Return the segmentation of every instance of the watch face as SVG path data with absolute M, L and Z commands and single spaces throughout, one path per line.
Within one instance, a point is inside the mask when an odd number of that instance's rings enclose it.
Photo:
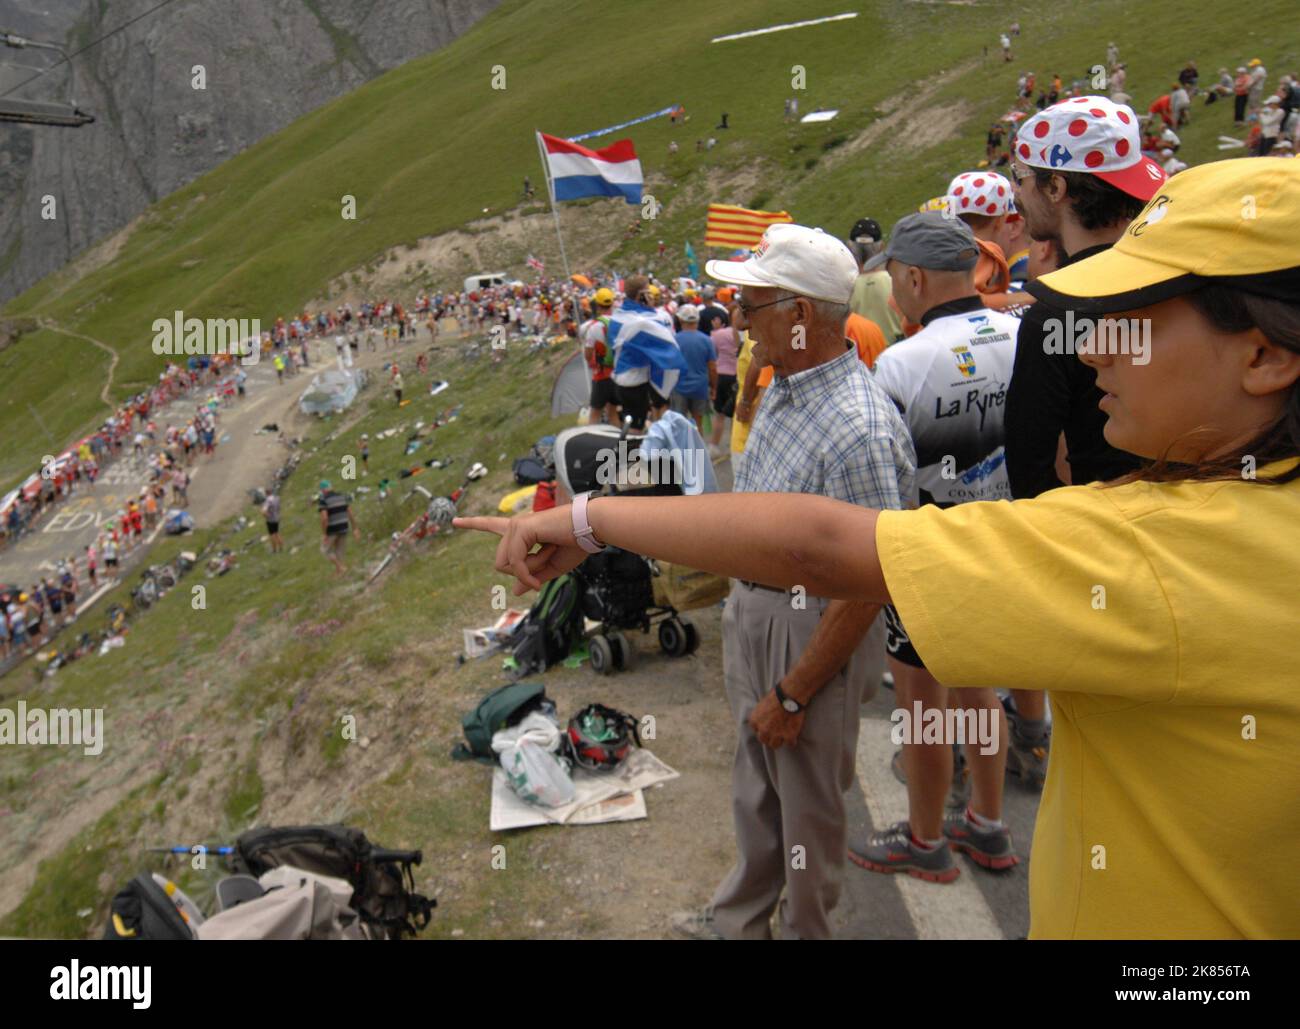
M 799 709 L 797 702 L 792 699 L 787 699 L 781 703 L 785 710 L 790 713 L 798 713 Z

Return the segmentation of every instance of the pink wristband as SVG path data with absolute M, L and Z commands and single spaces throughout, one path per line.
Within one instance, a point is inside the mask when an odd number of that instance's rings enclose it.
M 605 549 L 604 545 L 597 542 L 594 536 L 594 531 L 589 523 L 587 515 L 587 505 L 593 493 L 587 492 L 575 497 L 572 506 L 572 519 L 573 533 L 575 540 L 582 549 L 589 553 L 599 553 Z

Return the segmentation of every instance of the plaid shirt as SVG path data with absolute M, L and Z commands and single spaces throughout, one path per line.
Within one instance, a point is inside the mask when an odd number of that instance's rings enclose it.
M 746 445 L 745 458 L 734 486 L 734 492 L 792 492 L 816 494 L 876 509 L 899 509 L 916 505 L 916 457 L 908 429 L 891 400 L 877 386 L 852 347 L 844 356 L 784 378 L 777 376 L 765 392 Z

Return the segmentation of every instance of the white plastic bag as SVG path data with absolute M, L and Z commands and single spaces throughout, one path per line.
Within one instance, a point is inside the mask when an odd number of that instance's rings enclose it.
M 574 799 L 575 789 L 567 770 L 556 756 L 561 740 L 561 732 L 557 723 L 540 712 L 533 711 L 514 727 L 496 732 L 492 739 L 492 746 L 499 756 L 500 763 L 516 793 L 524 800 L 541 806 L 554 807 L 569 803 Z

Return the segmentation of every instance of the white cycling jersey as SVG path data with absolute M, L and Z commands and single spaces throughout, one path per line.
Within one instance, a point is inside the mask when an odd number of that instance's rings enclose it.
M 876 383 L 896 402 L 911 432 L 917 456 L 917 485 L 939 504 L 1011 498 L 1004 453 L 1004 421 L 1007 390 L 1013 367 L 1019 318 L 980 306 L 935 318 L 913 336 L 886 348 L 874 365 Z

